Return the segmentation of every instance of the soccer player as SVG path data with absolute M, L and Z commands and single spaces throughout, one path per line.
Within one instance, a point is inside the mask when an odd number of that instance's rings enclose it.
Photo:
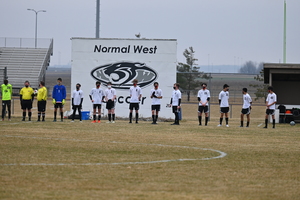
M 150 93 L 150 97 L 152 100 L 151 111 L 152 109 L 152 117 L 153 121 L 152 124 L 157 124 L 158 114 L 160 110 L 161 104 L 160 99 L 162 99 L 163 93 L 162 95 L 162 90 L 157 87 L 159 87 L 159 83 L 157 82 L 154 83 L 154 87 L 155 88 L 151 89 Z
M 93 104 L 93 121 L 90 123 L 96 123 L 96 110 L 98 107 L 98 123 L 101 123 L 101 106 L 103 99 L 105 96 L 104 92 L 103 91 L 100 87 L 101 84 L 100 81 L 97 81 L 96 84 L 96 88 L 93 88 L 90 93 L 89 97 Z
M 141 100 L 142 96 L 142 91 L 140 87 L 138 85 L 137 87 L 138 80 L 136 79 L 132 80 L 133 86 L 130 87 L 130 102 L 129 107 L 130 111 L 129 118 L 129 123 L 132 123 L 132 112 L 134 108 L 136 112 L 136 118 L 135 116 L 136 122 L 137 124 L 138 122 L 139 115 L 138 111 L 139 109 L 139 104 Z
M 32 112 L 31 111 L 33 101 L 34 97 L 34 90 L 30 87 L 28 86 L 30 85 L 29 81 L 25 81 L 24 86 L 26 86 L 22 88 L 20 92 L 20 96 L 21 108 L 23 111 L 23 116 L 22 121 L 25 121 L 26 115 L 26 110 L 28 110 L 28 121 L 31 121 Z
M 243 105 L 241 113 L 241 123 L 240 127 L 243 127 L 244 115 L 248 116 L 247 117 L 247 123 L 246 127 L 249 127 L 250 121 L 250 116 L 252 101 L 251 97 L 247 92 L 247 88 L 243 88 L 242 90 L 243 96 Z
M 57 108 L 60 108 L 61 122 L 63 122 L 63 107 L 65 103 L 66 93 L 66 89 L 64 85 L 62 85 L 62 80 L 63 79 L 59 78 L 57 80 L 57 85 L 54 86 L 52 93 L 52 98 L 53 98 L 52 102 L 54 105 L 54 118 L 53 122 L 56 122 L 57 110 Z
M 11 105 L 12 89 L 12 85 L 8 83 L 8 80 L 4 80 L 4 82 L 1 86 L 2 100 L 2 121 L 4 121 L 4 119 L 6 112 L 6 106 L 8 110 L 8 120 L 11 121 Z
M 207 126 L 209 114 L 208 104 L 210 99 L 210 92 L 207 88 L 207 84 L 206 83 L 202 83 L 202 89 L 198 91 L 198 99 L 199 103 L 198 110 L 198 117 L 200 127 L 202 124 L 202 114 L 204 111 L 205 115 L 205 126 Z
M 267 108 L 266 107 L 265 123 L 265 127 L 263 128 L 267 128 L 268 126 L 268 119 L 269 115 L 271 115 L 273 120 L 273 128 L 275 128 L 275 110 L 277 99 L 277 95 L 274 93 L 273 88 L 271 85 L 269 88 L 268 86 L 268 93 L 269 93 L 266 100 L 266 104 Z
M 175 83 L 173 87 L 172 97 L 170 103 L 172 106 L 172 110 L 175 116 L 175 122 L 172 124 L 170 125 L 180 125 L 179 122 L 179 115 L 181 100 L 181 93 L 179 89 L 180 86 L 179 83 Z
M 112 89 L 112 84 L 113 83 L 109 82 L 107 84 L 107 89 L 105 90 L 105 94 L 106 108 L 108 111 L 108 120 L 110 120 L 106 123 L 115 123 L 115 105 L 116 95 L 116 91 L 113 87 Z
M 72 120 L 71 122 L 74 122 L 76 111 L 77 110 L 78 110 L 80 122 L 82 122 L 81 116 L 81 112 L 83 99 L 84 95 L 83 97 L 83 91 L 79 88 L 81 88 L 81 84 L 77 83 L 76 85 L 76 89 L 73 91 L 72 95 L 71 99 L 72 97 L 72 107 L 73 111 Z
M 227 127 L 229 127 L 228 122 L 229 103 L 228 101 L 229 99 L 229 94 L 228 89 L 229 91 L 229 85 L 225 84 L 224 83 L 223 90 L 219 93 L 219 97 L 220 113 L 221 113 L 220 120 L 220 125 L 219 123 L 218 127 L 222 126 L 222 123 L 224 114 L 225 114 L 226 126 Z
M 48 91 L 47 93 L 47 88 L 45 87 L 45 83 L 42 81 L 40 81 L 39 87 L 40 87 L 37 94 L 37 99 L 38 103 L 37 101 L 38 113 L 38 119 L 37 121 L 39 122 L 41 118 L 41 114 L 42 116 L 42 121 L 45 121 L 45 115 L 47 99 Z

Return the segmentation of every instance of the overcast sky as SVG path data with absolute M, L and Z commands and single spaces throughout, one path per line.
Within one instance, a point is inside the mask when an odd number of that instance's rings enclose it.
M 196 52 L 195 57 L 199 59 L 198 65 L 240 65 L 249 60 L 257 62 L 272 62 L 277 63 L 283 61 L 283 32 L 284 0 L 101 0 L 100 37 L 109 38 L 135 38 L 135 34 L 140 33 L 142 37 L 153 39 L 177 39 L 178 62 L 184 62 L 183 52 L 186 47 L 193 46 Z M 95 37 L 95 20 L 96 0 L 0 0 L 0 37 L 11 37 L 34 38 L 35 34 L 35 13 L 26 9 L 44 10 L 48 12 L 38 14 L 38 38 L 54 38 L 54 54 L 51 60 L 51 65 L 64 65 L 70 63 L 71 57 L 71 37 Z M 286 0 L 287 4 L 287 63 L 300 63 L 300 0 Z

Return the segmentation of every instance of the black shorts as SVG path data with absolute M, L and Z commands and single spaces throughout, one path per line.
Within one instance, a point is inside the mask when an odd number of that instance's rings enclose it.
M 45 112 L 46 110 L 46 105 L 47 101 L 38 101 L 37 105 L 38 103 L 38 112 Z
M 221 107 L 220 109 L 220 113 L 228 113 L 229 111 L 229 107 Z
M 93 104 L 93 109 L 98 109 L 96 108 L 101 109 L 101 104 Z
M 5 107 L 6 106 L 11 107 L 11 100 L 2 100 L 2 106 Z
M 161 111 L 160 110 L 160 105 L 151 105 L 151 110 Z
M 63 108 L 63 104 L 61 103 L 56 103 L 54 106 L 54 108 Z
M 115 102 L 111 100 L 108 100 L 106 104 L 106 109 L 110 110 L 115 108 Z
M 172 109 L 173 113 L 177 113 L 180 109 L 178 109 L 178 106 L 172 106 Z
M 130 103 L 129 106 L 130 111 L 131 110 L 136 109 L 134 110 L 139 110 L 139 103 Z
M 202 112 L 207 113 L 209 112 L 208 106 L 199 106 L 198 108 L 198 112 L 200 113 L 204 113 Z
M 32 100 L 22 100 L 22 105 L 21 106 L 23 110 L 27 110 L 26 109 L 30 110 L 32 107 Z
M 266 109 L 266 115 L 275 115 L 275 110 L 273 109 Z
M 250 108 L 245 108 L 244 110 L 244 107 L 241 111 L 241 114 L 244 114 L 249 115 L 251 110 Z

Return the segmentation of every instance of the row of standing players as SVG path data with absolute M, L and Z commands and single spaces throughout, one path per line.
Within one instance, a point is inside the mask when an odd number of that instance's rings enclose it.
M 98 120 L 96 114 L 101 112 L 101 108 L 102 102 L 106 102 L 106 108 L 108 111 L 108 123 L 115 123 L 115 109 L 116 91 L 113 87 L 112 89 L 110 81 L 107 85 L 107 88 L 104 92 L 100 87 L 101 83 L 97 80 L 96 87 L 92 89 L 89 95 L 91 101 L 93 105 L 93 123 L 101 123 L 101 114 L 98 114 Z M 63 121 L 63 107 L 65 103 L 66 95 L 66 88 L 62 83 L 62 79 L 58 77 L 57 82 L 53 89 L 52 95 L 54 107 L 54 117 L 53 121 L 57 122 L 57 109 L 60 108 L 60 113 L 61 121 Z M 138 80 L 134 79 L 130 88 L 129 123 L 132 123 L 133 115 L 133 110 L 135 110 L 135 123 L 138 123 L 139 115 L 139 103 L 142 97 L 142 91 L 138 85 Z M 207 83 L 202 83 L 202 89 L 198 91 L 198 95 L 197 95 L 199 103 L 198 110 L 198 115 L 199 125 L 202 125 L 202 112 L 205 116 L 205 126 L 207 126 L 209 115 L 209 109 L 208 105 L 210 100 L 210 92 L 207 88 Z M 34 97 L 34 91 L 30 86 L 29 82 L 25 80 L 24 87 L 20 91 L 20 98 L 21 108 L 23 111 L 23 116 L 22 121 L 25 121 L 26 115 L 26 109 L 28 112 L 28 120 L 31 121 L 31 110 Z M 228 121 L 229 105 L 229 85 L 224 84 L 223 89 L 219 94 L 220 116 L 220 122 L 218 127 L 222 126 L 223 118 L 225 114 L 226 127 L 229 127 Z M 152 113 L 152 124 L 157 124 L 158 115 L 160 110 L 160 100 L 163 96 L 162 90 L 159 87 L 159 83 L 155 81 L 154 87 L 150 92 L 152 103 L 151 107 Z M 8 118 L 10 121 L 11 115 L 11 104 L 12 88 L 11 84 L 8 84 L 8 80 L 4 80 L 4 84 L 1 85 L 2 99 L 2 120 L 3 122 L 7 106 L 8 110 Z M 39 85 L 39 89 L 37 93 L 38 119 L 37 121 L 45 121 L 45 116 L 47 97 L 47 90 L 43 81 L 41 81 Z M 268 95 L 266 101 L 265 129 L 268 127 L 268 116 L 271 115 L 273 120 L 273 128 L 275 128 L 275 106 L 277 99 L 272 87 L 268 87 Z M 173 87 L 172 97 L 169 105 L 170 105 L 175 116 L 175 121 L 172 125 L 179 125 L 179 112 L 181 104 L 181 93 L 179 89 L 180 85 L 176 82 Z M 81 120 L 81 113 L 83 98 L 83 91 L 80 89 L 81 85 L 77 82 L 76 88 L 72 93 L 72 105 L 73 113 L 71 122 L 74 122 L 75 114 L 78 110 L 80 122 Z M 250 116 L 252 101 L 251 97 L 247 92 L 247 88 L 242 88 L 243 98 L 243 104 L 241 112 L 241 123 L 240 127 L 244 127 L 244 115 L 246 115 L 247 121 L 246 127 L 249 127 L 250 123 Z

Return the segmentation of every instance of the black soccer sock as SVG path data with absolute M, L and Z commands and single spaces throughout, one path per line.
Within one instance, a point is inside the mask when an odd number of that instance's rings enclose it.
M 243 121 L 241 121 L 241 127 L 243 127 Z
M 155 121 L 155 115 L 152 115 L 152 119 L 154 123 Z
M 208 117 L 205 117 L 205 125 L 207 125 L 208 121 Z
M 115 121 L 115 114 L 112 114 L 112 120 Z
M 108 120 L 111 121 L 111 114 L 108 114 Z
M 44 122 L 45 118 L 45 113 L 42 113 L 42 119 Z
M 223 118 L 220 118 L 220 125 L 222 125 Z
M 101 114 L 98 114 L 98 121 L 102 120 L 101 119 Z
M 275 128 L 275 119 L 273 119 L 273 128 Z
M 199 123 L 201 126 L 202 122 L 202 116 L 198 116 Z
M 56 121 L 57 112 L 54 112 L 54 118 Z
M 28 112 L 28 117 L 31 118 L 32 114 L 32 112 Z
M 24 120 L 26 116 L 26 112 L 23 112 L 23 118 Z
M 96 115 L 93 115 L 93 120 L 96 121 Z
M 132 112 L 131 114 L 130 112 L 129 117 L 130 122 L 132 122 Z
M 158 119 L 158 115 L 156 115 L 155 117 L 155 121 L 156 123 Z
M 61 117 L 61 121 L 63 118 L 63 112 L 60 112 Z
M 225 118 L 226 121 L 226 125 L 228 125 L 228 118 Z
M 140 114 L 136 113 L 136 122 L 138 122 L 139 115 Z
M 175 114 L 175 123 L 178 124 L 179 124 L 179 113 L 177 111 Z
M 265 127 L 268 127 L 268 119 L 265 119 Z
M 41 115 L 40 111 L 38 114 L 38 121 L 40 121 Z
M 80 109 L 78 107 L 79 119 L 81 122 L 82 120 L 82 114 Z
M 247 123 L 247 127 L 249 127 L 250 122 L 248 120 Z

